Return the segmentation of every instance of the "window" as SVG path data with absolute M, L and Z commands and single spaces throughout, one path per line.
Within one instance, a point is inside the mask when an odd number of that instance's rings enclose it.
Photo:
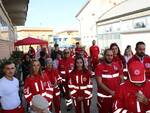
M 140 28 L 145 28 L 146 26 L 146 18 L 140 18 L 133 20 L 133 26 L 135 29 Z

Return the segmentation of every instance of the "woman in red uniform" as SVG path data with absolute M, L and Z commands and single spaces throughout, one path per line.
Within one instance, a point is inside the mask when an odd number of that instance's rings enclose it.
M 85 67 L 84 61 L 82 57 L 77 57 L 75 60 L 75 65 L 74 70 L 70 73 L 69 86 L 71 97 L 72 97 L 75 108 L 75 112 L 78 113 L 82 113 L 82 109 L 81 106 L 83 102 L 84 112 L 86 113 L 90 113 L 90 109 L 92 94 L 92 87 L 93 89 L 92 83 L 90 77 L 91 76 L 90 73 Z
M 45 70 L 45 71 L 47 74 L 51 83 L 51 85 L 54 89 L 53 96 L 53 101 L 52 101 L 54 105 L 55 111 L 55 113 L 61 113 L 60 106 L 61 103 L 60 98 L 60 90 L 58 86 L 60 84 L 61 80 L 61 78 L 59 74 L 58 70 L 53 68 L 53 62 L 51 58 L 49 58 L 46 60 L 47 66 Z M 51 109 L 52 111 L 52 107 L 51 105 Z
M 110 46 L 110 48 L 113 52 L 113 60 L 114 62 L 118 62 L 119 64 L 123 69 L 126 68 L 126 62 L 123 56 L 123 54 L 122 56 L 119 48 L 119 47 L 116 43 L 112 43 Z
M 121 55 L 121 52 L 118 45 L 116 43 L 112 43 L 110 46 L 110 48 L 113 52 L 113 62 L 117 62 L 122 68 L 123 69 L 124 79 L 128 79 L 128 74 L 126 65 L 126 61 L 123 55 Z
M 33 96 L 38 94 L 41 95 L 47 99 L 49 103 L 50 106 L 53 98 L 53 89 L 50 85 L 50 83 L 46 73 L 41 71 L 41 66 L 39 61 L 37 60 L 33 60 L 31 64 L 32 64 L 31 68 L 31 72 L 29 76 L 26 78 L 24 86 L 24 95 L 26 100 L 30 107 L 32 105 L 31 101 Z

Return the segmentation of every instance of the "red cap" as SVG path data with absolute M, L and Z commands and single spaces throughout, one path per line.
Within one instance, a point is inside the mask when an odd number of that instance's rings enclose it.
M 145 82 L 146 78 L 145 80 L 145 70 L 144 66 L 141 62 L 137 61 L 130 63 L 130 64 L 128 68 L 129 74 L 129 78 L 131 82 L 136 83 L 141 83 Z

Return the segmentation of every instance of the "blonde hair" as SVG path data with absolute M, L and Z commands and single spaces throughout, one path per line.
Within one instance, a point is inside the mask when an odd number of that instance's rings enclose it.
M 34 74 L 33 66 L 34 62 L 38 62 L 40 65 L 39 72 L 38 72 L 41 76 L 42 74 L 42 70 L 41 65 L 39 61 L 40 60 L 34 59 L 33 59 L 31 63 L 30 76 Z

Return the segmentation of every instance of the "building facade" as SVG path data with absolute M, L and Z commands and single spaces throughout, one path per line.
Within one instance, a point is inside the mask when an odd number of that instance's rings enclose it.
M 77 13 L 76 18 L 79 20 L 80 28 L 81 43 L 87 47 L 88 47 L 92 44 L 92 40 L 95 39 L 96 41 L 97 37 L 96 23 L 98 19 L 98 18 L 104 14 L 105 12 L 109 10 L 114 6 L 118 4 L 123 1 L 125 0 L 88 0 L 86 4 L 82 7 L 80 11 Z M 99 45 L 100 47 L 102 46 L 100 45 Z
M 150 35 L 150 0 L 129 0 L 122 2 L 123 3 L 117 5 L 103 15 L 104 16 L 99 17 L 99 19 L 97 22 L 97 36 L 98 42 L 101 46 L 102 44 L 102 49 L 104 49 L 108 47 L 112 42 L 116 42 L 119 46 L 123 54 L 125 49 L 127 45 L 131 45 L 132 47 L 133 52 L 135 52 L 135 44 L 139 41 L 144 41 L 146 44 L 146 53 L 150 54 L 150 41 L 149 43 Z
M 53 39 L 54 42 L 59 44 L 59 46 L 63 48 L 68 47 L 74 47 L 76 42 L 80 42 L 81 40 L 80 36 L 79 35 L 79 31 L 77 30 L 64 30 L 66 31 L 62 31 L 57 33 L 56 34 Z
M 53 45 L 54 44 L 53 39 L 54 32 L 52 28 L 48 27 L 17 27 L 17 40 L 19 40 L 29 37 L 31 37 L 43 40 L 48 41 L 49 45 Z M 23 52 L 27 52 L 29 48 L 29 46 L 23 46 L 19 47 L 19 49 L 25 51 Z M 32 48 L 33 46 L 36 51 L 37 47 L 38 46 L 40 45 L 33 45 Z
M 17 27 L 17 40 L 20 40 L 28 37 L 32 37 L 48 41 L 50 45 L 51 44 L 53 43 L 53 38 L 52 40 L 53 34 L 53 29 L 49 27 Z
M 14 26 L 19 25 L 23 25 L 26 19 L 26 16 L 28 4 L 29 0 L 23 0 L 19 2 L 15 1 L 17 0 L 12 0 L 8 2 L 9 1 L 4 0 L 0 0 L 0 54 L 1 52 L 0 57 L 0 59 L 7 58 L 9 58 L 11 54 L 14 49 L 14 42 L 16 39 L 16 31 Z M 23 11 L 22 7 L 16 7 L 17 4 L 21 5 L 19 6 L 24 6 L 25 9 Z M 18 13 L 19 11 L 19 15 Z

